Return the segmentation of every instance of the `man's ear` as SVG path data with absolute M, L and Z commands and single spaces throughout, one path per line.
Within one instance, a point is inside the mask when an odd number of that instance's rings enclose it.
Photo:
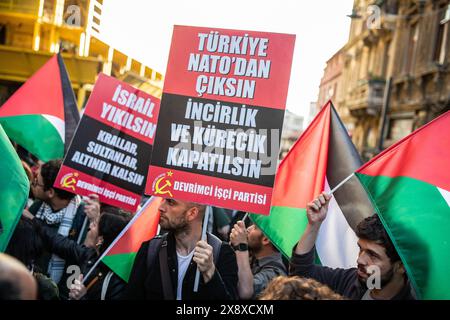
M 267 245 L 271 244 L 270 240 L 265 236 L 263 236 L 262 239 L 262 243 L 263 245 Z
M 55 190 L 52 188 L 50 188 L 46 191 L 45 191 L 50 199 L 54 198 L 56 195 Z
M 393 267 L 394 273 L 397 273 L 403 275 L 406 273 L 406 270 L 402 262 L 400 261 L 396 261 L 398 262 L 395 262 Z
M 200 213 L 198 207 L 194 206 L 187 211 L 187 217 L 189 221 L 192 221 L 196 219 Z

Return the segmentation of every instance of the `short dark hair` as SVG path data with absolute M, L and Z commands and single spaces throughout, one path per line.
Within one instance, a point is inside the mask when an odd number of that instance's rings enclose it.
M 107 207 L 107 210 L 102 211 L 99 221 L 98 228 L 98 234 L 103 237 L 102 250 L 104 250 L 110 245 L 123 229 L 127 225 L 131 219 L 131 214 L 124 210 L 112 207 Z
M 401 260 L 393 244 L 382 223 L 377 213 L 360 222 L 357 226 L 356 234 L 358 238 L 376 242 L 385 248 L 386 253 L 392 263 Z
M 46 191 L 52 188 L 54 189 L 56 194 L 59 198 L 67 200 L 71 200 L 75 195 L 67 191 L 53 187 L 57 176 L 62 164 L 62 159 L 54 159 L 56 160 L 51 160 L 45 163 L 41 167 L 41 175 L 43 179 L 44 189 Z
M 44 244 L 42 239 L 39 233 L 38 226 L 30 219 L 22 216 L 19 221 L 16 227 L 6 250 L 6 253 L 14 257 L 20 261 L 28 267 L 34 266 L 34 264 L 44 251 Z

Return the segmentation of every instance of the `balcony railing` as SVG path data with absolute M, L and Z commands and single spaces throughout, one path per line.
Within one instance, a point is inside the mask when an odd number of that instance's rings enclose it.
M 21 13 L 23 14 L 38 15 L 38 11 L 39 1 L 31 0 L 0 0 L 0 12 Z
M 376 115 L 380 113 L 381 107 L 383 103 L 383 98 L 385 86 L 385 80 L 377 78 L 371 78 L 371 79 L 363 81 L 355 88 L 351 92 L 348 101 L 348 106 L 353 117 L 354 116 L 371 115 Z

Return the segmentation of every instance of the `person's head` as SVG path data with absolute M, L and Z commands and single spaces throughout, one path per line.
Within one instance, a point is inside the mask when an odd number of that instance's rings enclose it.
M 37 229 L 37 225 L 33 223 L 33 221 L 27 218 L 22 216 L 19 221 L 11 238 L 7 248 L 6 253 L 16 258 L 29 268 L 33 267 L 36 260 L 40 257 L 44 250 L 44 245 L 42 240 Z
M 30 185 L 33 183 L 34 179 L 34 174 L 32 169 L 25 160 L 21 160 L 21 162 L 25 172 L 30 183 Z M 34 194 L 33 196 L 32 188 L 30 188 L 28 197 L 34 199 Z
M 207 206 L 196 203 L 177 200 L 169 198 L 170 199 L 163 199 L 159 207 L 160 219 L 160 225 L 162 229 L 176 233 L 188 232 L 191 228 L 193 224 L 202 225 L 202 221 Z
M 268 254 L 272 254 L 278 251 L 268 238 L 264 234 L 255 224 L 253 224 L 247 228 L 248 236 L 248 246 L 250 251 L 255 255 L 263 253 Z
M 0 300 L 35 300 L 37 297 L 37 284 L 35 279 L 27 268 L 18 260 L 6 254 L 0 253 Z
M 43 201 L 49 203 L 54 199 L 68 200 L 69 202 L 75 195 L 62 189 L 52 188 L 55 181 L 60 168 L 62 164 L 62 160 L 58 159 L 56 160 L 51 160 L 43 164 L 37 169 L 33 180 L 31 186 L 32 191 L 35 198 Z
M 259 300 L 343 300 L 343 297 L 333 291 L 327 286 L 315 280 L 296 276 L 292 277 L 282 276 L 278 276 L 271 281 L 259 297 Z
M 358 269 L 358 277 L 361 283 L 366 283 L 372 271 L 367 268 L 378 268 L 380 273 L 381 288 L 395 278 L 406 279 L 406 272 L 402 262 L 378 215 L 374 214 L 360 222 L 357 227 L 356 234 L 359 239 L 358 244 L 360 249 L 357 261 Z
M 128 212 L 118 208 L 112 207 L 104 208 L 100 215 L 98 223 L 90 223 L 90 232 L 95 232 L 97 235 L 97 245 L 100 249 L 100 252 L 106 250 L 109 246 L 124 228 L 131 220 L 131 214 Z

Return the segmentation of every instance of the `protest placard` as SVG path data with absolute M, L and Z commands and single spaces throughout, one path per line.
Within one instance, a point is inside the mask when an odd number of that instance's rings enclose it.
M 160 103 L 159 99 L 114 78 L 100 74 L 68 151 L 54 186 L 81 195 L 98 194 L 100 202 L 135 211 L 138 206 L 145 187 L 146 177 L 151 155 Z
M 295 36 L 283 34 L 181 26 L 175 26 L 174 30 L 164 86 L 161 109 L 146 189 L 147 194 L 203 203 L 216 206 L 265 214 L 269 214 L 271 197 L 278 157 L 280 139 L 285 109 Z

